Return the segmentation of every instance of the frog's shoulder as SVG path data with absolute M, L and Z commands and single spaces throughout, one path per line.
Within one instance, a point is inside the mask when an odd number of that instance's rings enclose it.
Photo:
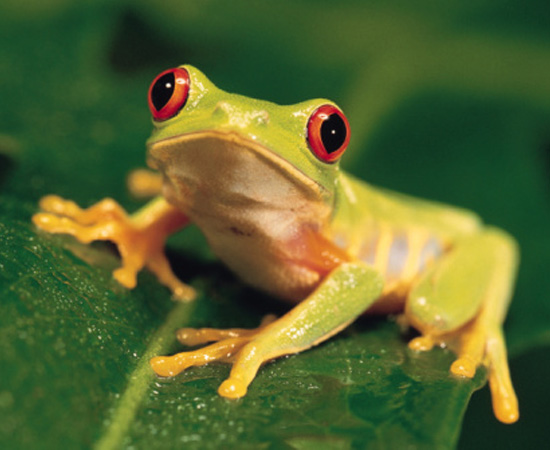
M 348 202 L 351 195 L 355 208 L 361 209 L 363 213 L 377 220 L 381 220 L 398 227 L 410 227 L 415 226 L 431 229 L 439 234 L 448 235 L 457 235 L 473 233 L 480 229 L 483 225 L 478 215 L 470 210 L 434 201 L 422 199 L 371 185 L 346 173 L 341 173 L 340 182 L 342 195 L 346 197 Z

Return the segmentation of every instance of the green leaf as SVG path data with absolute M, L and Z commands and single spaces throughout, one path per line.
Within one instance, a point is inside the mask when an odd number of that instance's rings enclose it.
M 473 399 L 459 445 L 469 449 L 497 441 L 521 445 L 528 434 L 534 447 L 546 444 L 540 399 L 550 398 L 547 385 L 532 379 L 533 371 L 548 377 L 550 278 L 546 276 L 549 259 L 550 88 L 550 22 L 545 1 L 509 2 L 503 7 L 490 1 L 452 2 L 437 7 L 433 2 L 375 1 L 318 2 L 281 0 L 276 5 L 264 2 L 83 2 L 5 1 L 0 8 L 0 290 L 0 448 L 58 448 L 60 441 L 69 448 L 323 448 L 454 448 L 471 393 L 484 384 L 486 375 L 481 369 L 473 380 L 457 380 L 447 372 L 454 355 L 442 349 L 416 355 L 405 347 L 409 336 L 388 318 L 363 319 L 321 346 L 264 366 L 244 399 L 234 402 L 220 398 L 215 391 L 230 369 L 223 364 L 192 369 L 173 379 L 158 379 L 148 368 L 149 357 L 180 350 L 173 333 L 180 326 L 254 327 L 266 313 L 284 311 L 284 305 L 244 286 L 215 261 L 197 230 L 173 236 L 168 253 L 180 276 L 199 290 L 201 296 L 190 306 L 171 302 L 168 292 L 147 272 L 140 275 L 138 288 L 128 292 L 111 279 L 119 260 L 111 245 L 80 245 L 71 238 L 38 233 L 29 221 L 42 194 L 55 193 L 87 205 L 109 195 L 131 210 L 139 206 L 124 189 L 127 172 L 144 164 L 144 143 L 150 128 L 145 96 L 148 83 L 161 69 L 185 62 L 196 64 L 224 89 L 288 104 L 317 96 L 333 98 L 349 113 L 354 136 L 347 165 L 359 176 L 386 187 L 471 208 L 518 237 L 524 258 L 506 329 L 523 420 L 509 428 L 495 424 L 486 391 Z
M 6 416 L 2 429 L 11 437 L 9 448 L 51 444 L 62 440 L 77 447 L 94 442 L 99 449 L 139 446 L 149 449 L 177 435 L 178 442 L 213 448 L 238 447 L 239 442 L 248 442 L 252 449 L 270 442 L 303 449 L 327 438 L 336 448 L 369 445 L 374 442 L 395 443 L 411 442 L 443 445 L 456 439 L 460 427 L 455 417 L 462 415 L 468 396 L 485 381 L 482 372 L 473 381 L 452 379 L 447 370 L 454 356 L 443 350 L 417 355 L 408 351 L 396 324 L 384 320 L 360 321 L 349 331 L 314 350 L 264 366 L 245 399 L 233 403 L 216 395 L 217 385 L 227 376 L 228 367 L 220 365 L 193 369 L 174 379 L 156 379 L 147 362 L 153 356 L 175 350 L 174 329 L 184 326 L 252 324 L 259 316 L 254 300 L 263 295 L 244 288 L 218 267 L 202 271 L 195 284 L 204 295 L 192 304 L 173 304 L 151 276 L 142 277 L 140 289 L 128 293 L 109 278 L 116 258 L 104 248 L 89 248 L 60 237 L 35 234 L 30 224 L 11 217 L 27 215 L 32 210 L 8 199 L 2 202 L 3 217 L 0 259 L 3 268 L 2 347 L 4 389 L 0 398 Z M 24 424 L 32 416 L 32 427 Z

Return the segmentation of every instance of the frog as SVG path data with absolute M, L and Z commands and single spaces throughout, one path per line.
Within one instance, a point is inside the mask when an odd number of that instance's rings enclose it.
M 513 237 L 501 229 L 483 223 L 477 214 L 462 208 L 416 198 L 374 186 L 341 170 L 340 163 L 350 141 L 350 124 L 340 107 L 328 99 L 314 99 L 291 105 L 281 105 L 223 91 L 215 86 L 200 70 L 188 64 L 162 71 L 152 82 L 147 95 L 154 129 L 146 144 L 148 167 L 130 177 L 129 190 L 152 198 L 132 215 L 110 197 L 86 208 L 53 194 L 43 197 L 32 220 L 39 230 L 71 235 L 85 244 L 97 240 L 112 240 L 118 248 L 122 265 L 112 272 L 115 279 L 128 289 L 135 288 L 138 272 L 148 268 L 178 301 L 193 301 L 197 291 L 176 276 L 165 252 L 167 237 L 193 224 L 199 228 L 214 254 L 246 284 L 288 303 L 289 310 L 277 318 L 270 314 L 254 329 L 181 328 L 175 333 L 181 344 L 199 348 L 151 359 L 151 368 L 160 377 L 173 377 L 187 369 L 217 361 L 231 364 L 230 375 L 219 385 L 218 394 L 231 400 L 245 396 L 262 365 L 283 356 L 302 352 L 327 340 L 367 313 L 395 316 L 418 332 L 407 344 L 412 352 L 424 352 L 438 346 L 451 348 L 457 356 L 448 371 L 457 378 L 472 378 L 481 366 L 487 370 L 494 414 L 502 423 L 514 423 L 519 417 L 518 401 L 510 377 L 503 325 L 514 287 L 519 261 L 519 247 Z

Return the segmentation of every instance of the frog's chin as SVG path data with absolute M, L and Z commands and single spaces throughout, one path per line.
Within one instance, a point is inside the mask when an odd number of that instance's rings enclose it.
M 164 194 L 169 201 L 188 210 L 199 210 L 203 208 L 211 208 L 215 204 L 230 207 L 262 206 L 277 209 L 291 208 L 314 204 L 326 203 L 327 193 L 321 185 L 311 179 L 287 161 L 259 143 L 236 132 L 210 131 L 198 131 L 158 141 L 148 146 L 148 164 L 161 172 L 164 178 Z

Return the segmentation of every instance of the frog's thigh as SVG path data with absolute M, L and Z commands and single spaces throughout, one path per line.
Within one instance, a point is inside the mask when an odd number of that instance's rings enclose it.
M 434 341 L 459 337 L 459 357 L 450 369 L 454 374 L 472 377 L 480 364 L 485 364 L 489 369 L 489 377 L 495 414 L 503 423 L 517 420 L 517 402 L 510 380 L 505 347 L 501 329 L 509 303 L 517 267 L 518 253 L 515 241 L 502 231 L 490 228 L 485 231 L 460 243 L 447 255 L 431 267 L 410 291 L 405 313 L 410 323 L 424 335 L 412 341 L 410 346 L 415 349 L 425 349 L 430 347 Z
M 246 394 L 247 388 L 262 363 L 283 355 L 295 353 L 309 348 L 327 339 L 342 329 L 368 308 L 380 295 L 383 287 L 382 277 L 373 269 L 362 263 L 343 263 L 328 275 L 311 295 L 285 315 L 267 326 L 250 342 L 244 346 L 237 356 L 229 377 L 219 388 L 220 395 L 233 398 L 241 397 Z
M 430 267 L 412 288 L 407 299 L 405 312 L 412 325 L 424 334 L 438 336 L 457 329 L 465 324 L 478 314 L 482 305 L 492 309 L 494 316 L 493 322 L 498 324 L 502 323 L 507 309 L 514 280 L 517 262 L 517 251 L 514 241 L 500 230 L 490 228 L 474 236 L 460 242 L 445 256 Z

